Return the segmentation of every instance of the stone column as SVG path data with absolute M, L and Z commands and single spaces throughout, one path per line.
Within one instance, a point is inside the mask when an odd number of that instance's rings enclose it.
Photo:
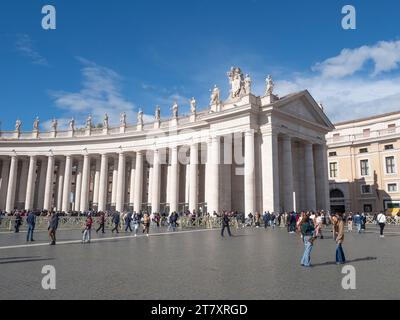
M 11 161 L 9 175 L 9 179 L 7 191 L 6 204 L 6 211 L 7 213 L 11 213 L 14 209 L 15 201 L 16 183 L 18 164 L 18 160 L 17 156 L 13 155 L 11 158 Z
M 316 211 L 316 192 L 315 179 L 314 160 L 313 147 L 312 143 L 306 142 L 304 146 L 305 150 L 305 188 L 306 206 L 307 211 Z
M 8 184 L 10 168 L 10 159 L 8 158 L 2 160 L 1 183 L 0 181 L 0 210 L 5 210 L 6 203 L 6 199 Z
M 35 191 L 35 182 L 36 174 L 37 160 L 36 156 L 32 156 L 30 157 L 28 174 L 27 186 L 25 202 L 25 210 L 29 210 L 33 209 L 33 203 Z
M 63 192 L 64 183 L 65 165 L 65 161 L 61 159 L 60 163 L 57 174 L 58 174 L 57 196 L 57 207 L 56 205 L 57 210 L 61 211 L 62 210 Z
M 170 212 L 178 212 L 178 189 L 179 191 L 178 185 L 179 181 L 178 176 L 178 148 L 174 146 L 171 150 L 171 155 L 170 182 Z
M 98 211 L 103 211 L 103 213 L 106 209 L 106 205 L 108 188 L 108 156 L 107 154 L 103 154 L 102 153 L 100 162 L 101 162 L 100 172 L 99 185 L 98 207 Z
M 90 165 L 90 156 L 86 154 L 87 155 L 84 155 L 83 165 L 82 176 L 81 199 L 80 204 L 80 211 L 83 212 L 87 211 L 89 207 L 88 199 L 89 195 L 89 185 Z
M 136 212 L 140 212 L 141 210 L 142 203 L 143 181 L 143 155 L 142 151 L 138 151 L 136 154 L 135 176 L 134 200 L 134 211 Z
M 263 210 L 278 213 L 280 212 L 280 201 L 279 192 L 280 188 L 279 181 L 279 161 L 278 156 L 279 152 L 278 147 L 278 135 L 272 132 L 268 132 L 263 134 L 262 149 L 262 170 Z
M 282 142 L 282 155 L 283 159 L 281 160 L 282 164 L 282 170 L 283 180 L 282 178 L 283 185 L 284 207 L 283 209 L 288 212 L 292 211 L 294 210 L 293 191 L 294 190 L 293 183 L 293 171 L 292 148 L 292 144 L 291 137 L 287 136 L 284 136 Z
M 185 203 L 189 204 L 190 190 L 190 165 L 188 162 L 185 167 Z
M 51 155 L 48 158 L 47 164 L 46 179 L 45 191 L 44 200 L 44 210 L 52 211 L 53 210 L 52 206 L 53 194 L 54 166 L 54 157 L 55 156 Z
M 66 156 L 65 169 L 64 180 L 62 204 L 62 211 L 66 213 L 70 212 L 70 201 L 71 189 L 72 169 L 72 156 L 68 155 Z
M 208 166 L 208 176 L 206 180 L 208 180 L 207 184 L 207 188 L 210 190 L 207 192 L 208 202 L 208 212 L 212 215 L 215 210 L 218 214 L 219 212 L 219 176 L 220 154 L 220 136 L 214 136 L 211 138 L 210 163 Z
M 46 176 L 47 160 L 43 159 L 41 159 L 40 170 L 39 180 L 38 187 L 37 201 L 36 205 L 36 209 L 42 210 L 44 207 L 44 200 L 46 181 Z
M 134 204 L 134 200 L 135 184 L 135 176 L 136 160 L 135 156 L 132 156 L 131 158 L 130 177 L 130 187 L 129 200 L 129 204 Z
M 82 179 L 83 160 L 81 157 L 78 162 L 77 171 L 76 181 L 75 196 L 74 210 L 79 212 L 80 210 L 81 197 Z
M 27 181 L 29 168 L 29 163 L 27 159 L 23 159 L 21 160 L 22 164 L 20 171 L 19 179 L 17 181 L 17 197 L 16 201 L 18 205 L 24 202 L 26 198 L 27 185 Z
M 116 206 L 116 200 L 118 181 L 118 158 L 114 156 L 113 159 L 113 167 L 112 184 L 111 203 L 112 205 Z
M 317 205 L 317 210 L 330 211 L 330 198 L 329 179 L 328 168 L 327 149 L 326 145 L 318 145 L 315 152 L 316 158 L 315 167 L 316 165 L 316 183 Z
M 96 156 L 95 163 L 95 174 L 94 178 L 93 195 L 93 206 L 96 206 L 98 210 L 99 199 L 99 195 L 100 179 L 100 165 L 101 167 L 100 158 L 99 160 Z
M 159 213 L 160 211 L 160 184 L 161 178 L 160 180 L 161 175 L 160 156 L 160 151 L 158 150 L 154 150 L 153 170 L 152 189 L 152 199 L 151 204 L 153 213 Z
M 189 164 L 190 172 L 190 176 L 189 197 L 189 209 L 192 213 L 194 209 L 195 210 L 197 211 L 198 205 L 198 145 L 199 144 L 195 143 L 191 145 L 190 154 L 190 166 Z
M 244 179 L 245 207 L 245 214 L 247 215 L 250 213 L 255 214 L 255 161 L 254 138 L 254 130 L 250 130 L 246 131 L 245 136 L 245 156 Z
M 125 153 L 121 152 L 120 154 L 119 152 L 118 169 L 118 180 L 117 184 L 116 205 L 116 211 L 121 212 L 123 212 L 124 208 L 125 198 L 124 200 L 125 192 L 125 170 L 126 158 Z

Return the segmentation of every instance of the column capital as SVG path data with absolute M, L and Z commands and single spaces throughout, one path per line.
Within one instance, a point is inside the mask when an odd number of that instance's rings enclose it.
M 246 136 L 253 136 L 255 134 L 255 130 L 250 128 L 248 130 L 247 128 L 244 132 Z
M 285 141 L 291 141 L 292 139 L 292 137 L 288 135 L 284 134 L 286 135 L 282 135 L 282 140 Z

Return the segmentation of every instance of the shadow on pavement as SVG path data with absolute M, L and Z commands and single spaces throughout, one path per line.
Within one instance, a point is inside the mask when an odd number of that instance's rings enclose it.
M 38 258 L 24 259 L 23 257 L 21 258 L 15 258 L 10 261 L 4 261 L 0 262 L 0 265 L 7 264 L 14 264 L 18 263 L 35 262 L 44 261 L 55 260 L 52 258 Z
M 345 264 L 348 264 L 356 262 L 368 261 L 372 261 L 377 260 L 377 257 L 366 257 L 364 258 L 359 258 L 351 260 L 347 260 Z M 335 261 L 328 261 L 330 262 L 326 262 L 317 264 L 313 264 L 314 267 L 323 266 L 337 265 Z

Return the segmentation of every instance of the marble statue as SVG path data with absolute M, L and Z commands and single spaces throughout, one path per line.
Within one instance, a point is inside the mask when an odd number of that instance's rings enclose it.
M 143 125 L 143 111 L 140 109 L 138 113 L 138 125 Z
M 251 93 L 251 89 L 252 81 L 249 75 L 248 74 L 245 76 L 244 83 L 244 89 L 246 90 L 244 90 L 246 94 L 250 94 Z
M 174 119 L 178 118 L 178 111 L 179 107 L 176 101 L 175 102 L 172 108 L 173 114 L 173 118 L 176 118 Z
M 192 97 L 192 99 L 190 101 L 190 109 L 192 114 L 196 114 L 197 103 L 194 97 Z
M 105 113 L 103 121 L 103 128 L 107 129 L 109 126 L 109 118 L 107 113 Z
M 92 117 L 93 116 L 89 115 L 86 121 L 86 128 L 89 129 L 92 127 Z
M 57 131 L 58 122 L 55 118 L 54 120 L 53 118 L 51 126 L 53 131 Z
M 236 68 L 232 67 L 230 71 L 227 74 L 231 88 L 230 91 L 230 98 L 233 99 L 238 98 L 242 96 L 246 93 L 245 91 L 245 87 L 243 74 L 240 68 L 236 67 Z
M 161 111 L 159 106 L 156 107 L 155 115 L 155 119 L 156 121 L 160 121 L 161 117 Z
M 69 122 L 69 127 L 71 131 L 74 131 L 75 127 L 75 121 L 73 117 Z
M 34 119 L 33 129 L 36 131 L 40 130 L 39 129 L 39 117 L 36 117 L 35 121 Z
M 216 86 L 218 85 L 215 85 L 212 91 L 210 105 L 218 105 L 220 102 L 220 89 Z
M 126 126 L 126 113 L 124 112 L 120 114 L 120 125 L 122 126 Z
M 15 131 L 20 132 L 20 127 L 21 129 L 22 122 L 18 119 L 17 121 L 16 119 L 15 130 Z
M 266 95 L 269 96 L 273 95 L 274 85 L 274 83 L 272 79 L 271 75 L 269 75 L 266 80 L 266 85 L 267 83 L 266 90 Z

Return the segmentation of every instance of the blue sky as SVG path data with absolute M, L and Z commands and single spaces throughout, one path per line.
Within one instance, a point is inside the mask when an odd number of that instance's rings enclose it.
M 400 76 L 398 68 L 400 61 L 400 3 L 394 0 L 368 1 L 322 1 L 212 0 L 129 1 L 125 0 L 43 1 L 3 0 L 0 15 L 0 119 L 2 130 L 13 130 L 16 118 L 22 119 L 24 130 L 31 130 L 34 118 L 39 115 L 42 127 L 46 127 L 54 116 L 63 124 L 73 116 L 81 126 L 90 112 L 99 123 L 105 111 L 109 113 L 111 122 L 117 122 L 121 111 L 128 112 L 128 122 L 135 123 L 138 107 L 151 117 L 157 104 L 161 106 L 162 116 L 169 117 L 174 99 L 179 101 L 181 113 L 187 112 L 190 97 L 196 97 L 200 109 L 208 107 L 209 91 L 215 83 L 221 88 L 223 97 L 228 95 L 228 82 L 225 74 L 231 66 L 239 66 L 253 78 L 255 94 L 262 94 L 266 75 L 272 74 L 279 95 L 308 88 L 316 99 L 324 104 L 327 113 L 333 121 L 337 121 L 400 109 Z M 341 28 L 341 8 L 348 3 L 357 8 L 357 30 L 346 31 Z M 41 8 L 47 4 L 55 5 L 57 12 L 57 30 L 46 31 L 41 28 Z

